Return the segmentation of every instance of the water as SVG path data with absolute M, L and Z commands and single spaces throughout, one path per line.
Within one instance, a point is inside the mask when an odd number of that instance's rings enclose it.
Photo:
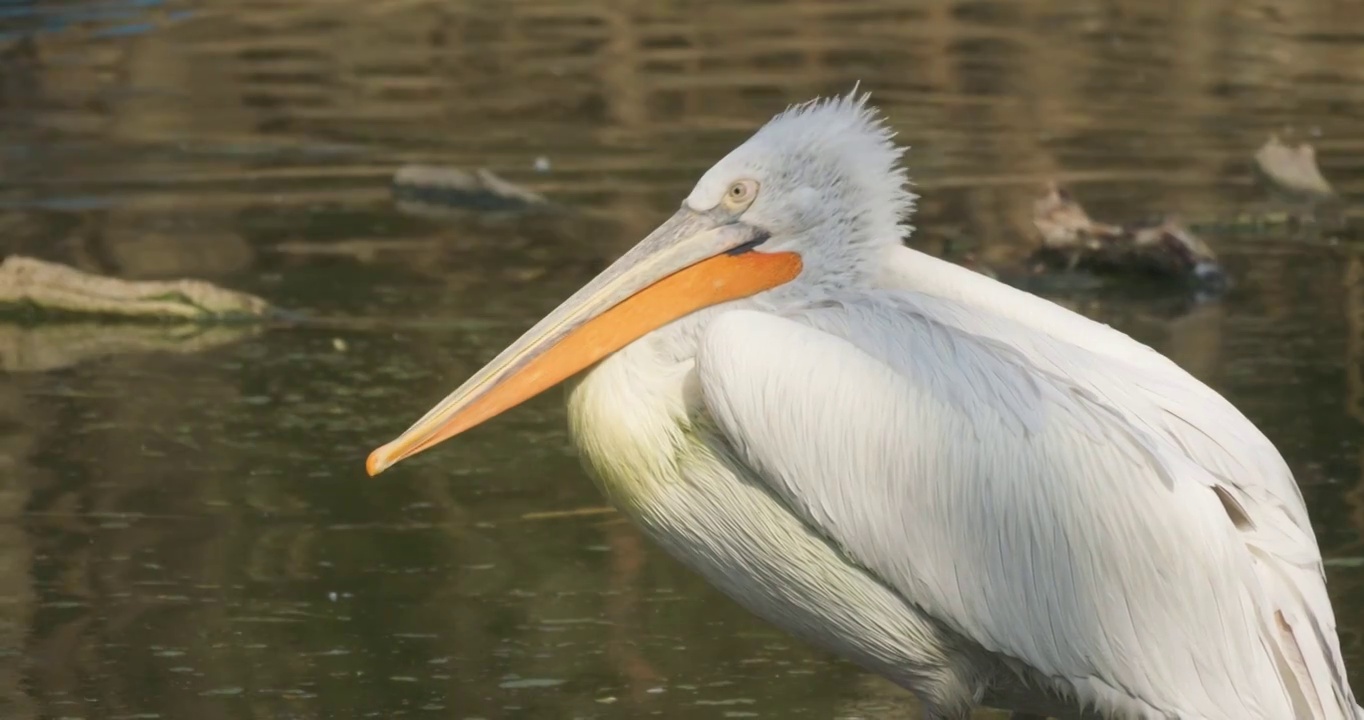
M 336 321 L 334 329 L 217 330 L 0 327 L 0 715 L 7 718 L 904 718 L 904 694 L 751 618 L 654 548 L 602 504 L 569 450 L 557 392 L 371 481 L 362 460 L 667 214 L 706 166 L 784 104 L 864 83 L 894 120 L 924 196 L 915 245 L 933 252 L 971 247 L 988 263 L 1009 264 L 1028 252 L 1030 203 L 1047 177 L 1067 181 L 1096 216 L 1119 220 L 1167 210 L 1201 221 L 1256 211 L 1248 158 L 1269 133 L 1289 126 L 1316 145 L 1324 172 L 1350 202 L 1364 197 L 1364 49 L 1359 6 L 1336 2 L 823 2 L 745 3 L 350 1 L 0 2 L 0 248 L 130 277 L 198 276 Z M 1321 540 L 1356 686 L 1364 684 L 1364 445 L 1364 252 L 1357 236 L 1273 231 L 1205 233 L 1239 284 L 1223 302 L 1050 290 L 1057 298 L 1155 345 L 1232 398 L 1282 449 L 1301 481 Z M 415 217 L 395 209 L 387 185 L 394 169 L 407 162 L 490 168 L 584 215 Z

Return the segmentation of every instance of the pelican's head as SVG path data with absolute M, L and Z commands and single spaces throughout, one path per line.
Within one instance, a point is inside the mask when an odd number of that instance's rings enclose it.
M 366 466 L 371 475 L 493 417 L 567 379 L 650 332 L 707 307 L 857 271 L 874 247 L 900 242 L 907 229 L 902 222 L 914 205 L 891 133 L 856 91 L 848 96 L 798 105 L 780 114 L 704 174 L 677 213 L 522 336 L 399 437 L 371 453 Z
M 867 103 L 868 94 L 847 96 L 805 103 L 782 112 L 705 173 L 684 202 L 681 212 L 707 213 L 734 205 L 740 222 L 762 230 L 770 237 L 759 250 L 770 252 L 789 250 L 801 254 L 808 272 L 828 273 L 846 269 L 847 261 L 868 256 L 865 246 L 901 242 L 909 229 L 904 223 L 913 208 L 914 196 L 907 190 L 907 176 L 898 163 L 904 150 L 893 144 L 893 133 Z

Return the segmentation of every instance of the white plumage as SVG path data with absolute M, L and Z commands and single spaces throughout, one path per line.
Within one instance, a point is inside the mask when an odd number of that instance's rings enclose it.
M 861 99 L 853 96 L 796 107 L 779 116 L 701 177 L 678 216 L 719 218 L 719 227 L 761 229 L 755 253 L 796 253 L 804 262 L 798 278 L 689 313 L 621 347 L 575 379 L 569 394 L 573 438 L 607 496 L 667 549 L 758 615 L 890 678 L 920 696 L 930 718 L 965 718 L 980 704 L 1057 717 L 1364 720 L 1348 684 L 1318 550 L 1300 492 L 1275 447 L 1225 399 L 1156 352 L 1109 327 L 901 244 L 912 203 L 890 134 Z M 437 420 L 504 377 L 573 317 L 569 311 L 631 278 L 637 249 L 428 415 Z M 640 245 L 650 250 L 702 242 L 663 234 Z M 745 200 L 726 206 L 727 191 Z
M 790 511 L 831 548 L 813 567 L 839 562 L 856 564 L 936 622 L 1004 661 L 1028 665 L 1024 679 L 1055 678 L 1055 691 L 1121 717 L 1238 718 L 1353 718 L 1354 700 L 1347 685 L 1317 549 L 1299 491 L 1277 450 L 1219 395 L 1149 348 L 1105 326 L 1007 286 L 898 245 L 902 232 L 884 225 L 910 210 L 887 135 L 860 102 L 844 99 L 796 109 L 775 120 L 703 178 L 688 203 L 705 210 L 733 179 L 754 175 L 774 194 L 771 177 L 795 176 L 810 206 L 771 212 L 847 230 L 798 240 L 821 245 L 817 293 L 794 295 L 788 287 L 672 324 L 606 361 L 575 394 L 575 431 L 611 494 L 623 487 L 760 482 L 775 494 L 774 507 L 749 518 Z M 754 556 L 783 550 L 740 538 L 732 528 L 696 533 L 697 516 L 716 517 L 663 489 L 662 494 L 624 504 L 692 565 L 714 561 L 719 545 L 740 559 L 721 573 L 743 575 Z M 774 622 L 790 621 L 788 587 L 724 579 Z M 962 689 L 978 693 L 1002 668 L 968 667 Z M 834 154 L 810 172 L 780 166 L 803 155 Z M 845 216 L 829 214 L 820 180 L 837 187 Z M 609 427 L 636 438 L 658 412 L 658 436 L 629 441 L 603 432 Z M 684 432 L 689 424 L 713 419 L 719 435 L 708 453 L 706 432 Z M 613 478 L 614 465 L 636 452 L 652 459 Z M 808 620 L 818 637 L 825 604 L 817 601 Z M 644 387 L 671 396 L 624 402 Z M 861 218 L 859 201 L 877 209 L 879 217 Z M 593 390 L 621 373 L 618 388 Z M 599 391 L 609 398 L 584 408 Z

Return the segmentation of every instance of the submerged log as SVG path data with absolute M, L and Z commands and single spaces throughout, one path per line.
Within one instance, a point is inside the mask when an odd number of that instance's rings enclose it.
M 393 179 L 393 192 L 399 208 L 415 215 L 442 215 L 455 210 L 504 211 L 521 211 L 549 205 L 544 197 L 505 180 L 488 170 L 481 168 L 470 171 L 457 168 L 415 165 L 399 168 Z
M 271 313 L 270 303 L 253 295 L 221 288 L 201 280 L 185 279 L 166 281 L 133 281 L 90 274 L 67 266 L 21 256 L 9 256 L 0 266 L 0 309 L 75 315 L 90 315 L 136 319 L 169 319 L 203 321 L 234 320 L 261 318 Z
M 1038 270 L 1066 270 L 1081 269 L 1098 274 L 1139 274 L 1173 279 L 1205 286 L 1224 286 L 1228 280 L 1212 249 L 1175 217 L 1169 216 L 1122 225 L 1107 224 L 1092 220 L 1080 204 L 1067 191 L 1050 182 L 1044 196 L 1035 201 L 1033 223 L 1040 236 L 1041 244 L 1029 260 Z

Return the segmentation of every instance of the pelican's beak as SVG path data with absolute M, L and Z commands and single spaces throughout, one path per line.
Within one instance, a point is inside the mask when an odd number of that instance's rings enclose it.
M 764 253 L 754 248 L 768 238 L 765 232 L 715 212 L 701 213 L 685 207 L 537 324 L 396 439 L 370 453 L 365 467 L 372 477 L 396 463 L 471 428 L 535 396 L 583 370 L 649 332 L 697 310 L 726 301 L 743 298 L 790 281 L 801 273 L 801 258 L 793 252 Z

